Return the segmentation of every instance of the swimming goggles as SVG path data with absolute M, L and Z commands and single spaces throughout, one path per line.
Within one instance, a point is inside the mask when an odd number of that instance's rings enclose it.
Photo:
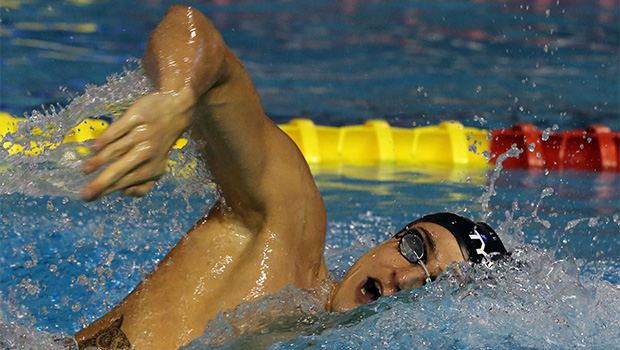
M 423 269 L 426 275 L 425 283 L 430 283 L 432 280 L 429 272 L 425 264 L 427 256 L 425 243 L 418 229 L 406 227 L 394 236 L 395 238 L 399 239 L 399 251 L 405 259 L 414 264 L 419 264 Z

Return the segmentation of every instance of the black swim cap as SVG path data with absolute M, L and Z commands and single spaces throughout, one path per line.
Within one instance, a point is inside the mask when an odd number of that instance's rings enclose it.
M 411 223 L 429 222 L 437 224 L 449 230 L 455 237 L 459 245 L 465 261 L 469 261 L 475 263 L 479 263 L 483 261 L 491 262 L 497 260 L 508 253 L 507 252 L 497 233 L 487 224 L 483 222 L 475 222 L 463 216 L 451 213 L 440 213 L 427 215 Z

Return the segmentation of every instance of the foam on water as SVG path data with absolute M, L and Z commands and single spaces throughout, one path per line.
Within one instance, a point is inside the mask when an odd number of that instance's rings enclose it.
M 512 210 L 507 210 L 497 230 L 512 253 L 511 257 L 489 266 L 473 266 L 463 263 L 449 269 L 435 282 L 421 289 L 404 291 L 342 314 L 325 312 L 298 315 L 294 312 L 283 315 L 284 308 L 273 307 L 272 301 L 258 301 L 251 311 L 272 307 L 274 320 L 267 322 L 244 307 L 231 312 L 238 317 L 230 321 L 228 312 L 221 313 L 217 320 L 209 322 L 204 335 L 183 349 L 254 349 L 327 348 L 350 349 L 406 349 L 611 349 L 620 344 L 620 290 L 618 283 L 618 262 L 614 260 L 587 261 L 575 258 L 560 247 L 546 249 L 524 242 L 524 232 L 537 224 L 543 230 L 562 234 L 585 221 L 595 238 L 601 225 L 617 229 L 617 216 L 575 219 L 565 227 L 555 227 L 540 215 L 539 209 L 557 193 L 552 187 L 544 187 L 529 211 L 519 217 L 519 203 L 514 199 Z M 356 258 L 379 241 L 365 233 L 393 228 L 393 218 L 365 213 L 358 222 L 330 223 L 329 228 L 333 235 L 341 235 L 349 230 L 358 233 L 352 246 L 341 248 L 338 243 L 327 248 L 326 259 L 333 275 L 340 279 Z M 479 214 L 488 219 L 493 215 L 490 202 L 495 193 L 494 183 L 501 174 L 501 164 L 491 173 L 488 185 L 478 201 L 487 211 Z M 290 289 L 277 294 L 274 298 L 294 299 Z M 519 150 L 511 150 L 501 159 L 520 154 Z
M 153 90 L 137 61 L 132 61 L 133 68 L 126 68 L 122 73 L 109 76 L 103 86 L 87 85 L 83 94 L 71 98 L 67 106 L 48 106 L 24 116 L 28 122 L 18 124 L 17 132 L 6 135 L 3 140 L 25 146 L 24 151 L 28 151 L 42 143 L 57 144 L 61 143 L 72 128 L 78 125 L 87 118 L 100 118 L 107 121 L 115 120 L 138 98 Z M 41 155 L 28 155 L 21 153 L 10 155 L 5 152 L 0 152 L 0 163 L 4 168 L 0 188 L 0 193 L 25 193 L 33 195 L 68 195 L 76 198 L 80 189 L 96 176 L 75 176 L 86 157 L 80 155 L 76 148 L 81 143 L 65 143 L 54 149 L 46 148 Z M 43 133 L 36 132 L 39 128 Z
M 327 348 L 350 349 L 404 348 L 439 349 L 612 349 L 620 343 L 619 297 L 620 289 L 617 285 L 588 276 L 579 276 L 577 260 L 573 259 L 557 259 L 553 252 L 530 245 L 522 245 L 512 250 L 512 257 L 492 266 L 472 267 L 464 263 L 448 270 L 435 282 L 421 289 L 401 292 L 342 314 L 316 311 L 316 305 L 307 301 L 282 316 L 287 300 L 304 301 L 298 296 L 305 292 L 288 289 L 271 298 L 260 301 L 251 306 L 244 305 L 231 312 L 224 312 L 207 326 L 204 335 L 182 349 L 283 349 L 298 348 L 321 349 Z M 305 308 L 314 311 L 307 314 Z
M 99 174 L 98 172 L 85 176 L 74 176 L 80 173 L 81 166 L 88 156 L 84 156 L 77 150 L 77 146 L 87 146 L 92 140 L 82 142 L 62 143 L 66 135 L 74 131 L 69 131 L 88 118 L 100 119 L 110 122 L 115 121 L 139 98 L 153 91 L 152 84 L 144 73 L 139 61 L 130 60 L 122 73 L 110 75 L 102 86 L 87 85 L 83 94 L 70 98 L 67 106 L 53 105 L 34 111 L 29 115 L 25 115 L 27 122 L 19 123 L 17 132 L 5 135 L 3 141 L 23 145 L 25 152 L 44 143 L 59 145 L 55 148 L 45 147 L 42 153 L 35 155 L 28 155 L 23 152 L 11 155 L 6 152 L 0 152 L 0 164 L 2 168 L 2 176 L 0 182 L 0 193 L 20 193 L 36 196 L 43 195 L 66 196 L 70 198 L 78 198 L 81 189 Z M 209 177 L 208 171 L 195 164 L 198 160 L 195 141 L 189 140 L 182 154 L 177 149 L 171 152 L 170 159 L 176 164 L 167 172 L 173 176 L 185 178 L 176 191 L 183 193 L 187 196 L 199 192 L 204 195 L 213 191 L 213 186 L 203 186 Z M 44 130 L 40 134 L 36 129 Z
M 2 240 L 1 265 L 6 266 L 8 275 L 0 267 L 0 277 L 3 287 L 0 291 L 0 349 L 56 349 L 60 346 L 50 341 L 60 336 L 56 333 L 49 333 L 35 329 L 66 331 L 39 320 L 66 312 L 89 315 L 74 319 L 81 327 L 95 320 L 99 310 L 109 310 L 154 266 L 169 248 L 169 242 L 178 239 L 210 205 L 214 189 L 196 155 L 196 144 L 191 140 L 182 151 L 172 151 L 171 158 L 175 163 L 164 179 L 145 197 L 138 199 L 121 199 L 113 196 L 90 203 L 83 203 L 79 198 L 79 191 L 98 174 L 83 176 L 79 170 L 87 156 L 81 156 L 75 147 L 88 145 L 89 141 L 82 143 L 65 143 L 36 155 L 0 153 L 1 176 L 0 181 L 0 236 Z M 61 143 L 69 130 L 87 118 L 99 118 L 113 122 L 137 99 L 153 90 L 138 61 L 132 61 L 122 73 L 111 75 L 103 86 L 87 85 L 83 94 L 72 97 L 66 106 L 50 106 L 25 116 L 28 121 L 18 124 L 17 132 L 4 136 L 3 141 L 24 145 L 26 151 L 43 142 L 50 144 Z M 67 284 L 70 279 L 71 292 L 55 289 Z M 144 253 L 153 257 L 145 262 L 136 257 Z M 144 235 L 157 238 L 145 244 Z M 107 291 L 92 298 L 92 293 L 103 289 Z
M 500 157 L 476 203 L 481 219 L 492 219 L 513 256 L 492 266 L 470 266 L 464 263 L 449 269 L 435 282 L 421 289 L 401 292 L 343 314 L 324 312 L 323 306 L 327 297 L 325 288 L 309 291 L 290 288 L 251 304 L 244 303 L 234 310 L 224 311 L 206 326 L 204 335 L 183 349 L 333 348 L 352 349 L 398 348 L 453 349 L 489 348 L 498 349 L 610 349 L 620 343 L 620 292 L 617 260 L 578 260 L 560 246 L 548 249 L 525 243 L 524 226 L 532 224 L 561 236 L 577 228 L 592 230 L 594 238 L 602 225 L 618 225 L 618 213 L 579 217 L 554 227 L 538 210 L 559 191 L 548 185 L 532 201 L 529 212 L 515 199 L 504 212 L 490 202 L 498 195 L 496 182 L 501 179 L 503 158 L 518 156 L 523 150 L 513 149 Z M 19 282 L 0 298 L 0 347 L 12 349 L 59 349 L 58 334 L 38 330 L 39 319 L 58 309 L 70 309 L 73 314 L 82 316 L 78 323 L 84 326 L 115 305 L 159 260 L 169 247 L 212 203 L 203 198 L 214 190 L 205 184 L 205 172 L 200 172 L 178 182 L 174 175 L 143 199 L 129 200 L 106 198 L 95 204 L 86 204 L 71 199 L 89 179 L 76 175 L 83 160 L 73 151 L 74 145 L 65 145 L 36 157 L 22 155 L 0 158 L 1 164 L 9 167 L 0 184 L 0 191 L 7 200 L 0 205 L 19 208 L 0 211 L 0 225 L 13 256 L 0 256 L 0 264 L 11 264 L 13 278 Z M 139 68 L 112 77 L 101 87 L 91 86 L 64 108 L 31 113 L 30 120 L 8 139 L 16 142 L 39 141 L 33 134 L 34 127 L 44 128 L 54 121 L 53 141 L 62 140 L 66 131 L 88 117 L 116 118 L 136 99 L 150 91 L 150 85 Z M 369 211 L 352 220 L 329 222 L 326 261 L 336 279 L 342 278 L 354 260 L 397 228 L 395 217 L 379 215 Z M 59 290 L 50 302 L 39 296 L 54 286 L 53 279 L 71 278 L 72 293 L 96 296 L 71 295 Z M 183 168 L 196 158 L 195 147 L 173 155 Z M 49 261 L 58 243 L 74 245 L 59 259 Z M 149 248 L 145 236 L 161 237 L 156 247 Z M 144 253 L 150 257 L 146 263 L 137 261 L 134 255 Z M 74 273 L 79 265 L 86 265 L 86 272 Z M 427 202 L 422 210 L 430 210 Z M 590 249 L 603 249 L 594 245 Z
M 40 350 L 65 350 L 67 349 L 55 341 L 61 337 L 60 335 L 39 331 L 35 329 L 12 323 L 3 322 L 0 314 L 0 349 L 21 350 L 31 350 L 35 349 Z

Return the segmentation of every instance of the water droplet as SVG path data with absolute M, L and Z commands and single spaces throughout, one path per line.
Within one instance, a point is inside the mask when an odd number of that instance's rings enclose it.
M 536 146 L 535 143 L 532 143 L 528 144 L 528 149 L 531 153 L 532 152 L 534 151 Z
M 81 327 L 84 327 L 90 324 L 87 317 L 83 315 L 79 320 L 78 323 Z
M 598 225 L 599 223 L 599 217 L 593 217 L 588 220 L 588 227 L 594 227 Z
M 72 306 L 71 308 L 73 312 L 76 312 L 80 310 L 81 308 L 81 304 L 79 302 L 75 302 Z
M 546 187 L 542 192 L 541 198 L 543 198 L 552 195 L 554 193 L 554 189 L 550 187 Z

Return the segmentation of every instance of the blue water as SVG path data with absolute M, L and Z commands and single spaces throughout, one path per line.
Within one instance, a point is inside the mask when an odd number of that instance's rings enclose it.
M 202 1 L 187 2 L 206 12 L 247 67 L 261 95 L 266 111 L 278 122 L 293 116 L 307 116 L 323 124 L 341 125 L 361 122 L 370 118 L 384 118 L 396 125 L 410 126 L 414 121 L 419 125 L 452 118 L 472 126 L 481 126 L 473 117 L 485 118 L 487 128 L 506 127 L 518 122 L 528 122 L 547 127 L 557 123 L 561 130 L 578 128 L 597 123 L 619 130 L 619 17 L 617 0 L 583 1 L 572 0 L 546 1 L 514 1 L 234 1 L 227 5 L 217 5 Z M 66 93 L 59 90 L 59 85 L 71 92 L 81 92 L 87 83 L 102 84 L 110 73 L 120 71 L 126 59 L 142 56 L 147 37 L 172 1 L 68 1 L 19 1 L 20 7 L 2 9 L 2 64 L 0 109 L 18 115 L 47 103 L 65 101 Z M 55 23 L 93 24 L 97 31 L 84 33 L 67 30 L 28 30 L 26 24 L 34 22 L 52 27 Z
M 329 269 L 339 279 L 354 260 L 404 224 L 423 214 L 446 210 L 462 212 L 476 219 L 487 214 L 513 252 L 514 259 L 490 270 L 462 267 L 460 276 L 453 270 L 425 289 L 405 292 L 344 314 L 318 312 L 302 291 L 289 289 L 270 299 L 244 306 L 209 323 L 204 336 L 186 348 L 322 348 L 361 349 L 396 348 L 465 349 L 613 349 L 620 343 L 620 182 L 618 173 L 505 171 L 491 184 L 487 170 L 433 169 L 402 167 L 362 168 L 345 166 L 313 169 L 327 207 L 328 219 L 326 258 Z M 220 5 L 198 2 L 193 3 L 208 14 L 251 73 L 268 114 L 278 123 L 300 115 L 328 125 L 352 124 L 380 116 L 394 125 L 411 126 L 453 119 L 474 127 L 496 128 L 523 122 L 566 130 L 601 123 L 619 130 L 619 19 L 618 2 L 564 1 L 466 1 L 300 2 L 246 1 Z M 70 184 L 71 165 L 45 179 L 24 165 L 12 164 L 18 173 L 1 173 L 2 182 L 20 180 L 21 187 L 2 185 L 0 197 L 0 343 L 12 349 L 40 349 L 52 332 L 70 334 L 109 310 L 124 297 L 213 202 L 209 190 L 172 176 L 146 198 L 136 200 L 111 198 L 87 205 L 74 198 L 76 189 L 58 185 L 58 177 Z M 0 110 L 19 116 L 45 104 L 62 103 L 83 91 L 86 84 L 102 85 L 110 74 L 121 71 L 129 58 L 140 57 L 149 34 L 172 1 L 99 2 L 77 1 L 21 1 L 2 7 L 0 97 Z M 255 330 L 235 334 L 235 324 L 245 320 L 263 320 Z M 479 200 L 493 183 L 496 192 L 486 213 Z M 80 32 L 57 23 L 93 23 L 95 31 Z M 281 308 L 287 318 L 267 319 L 274 308 Z M 57 30 L 36 30 L 37 25 Z M 297 315 L 298 306 L 309 312 Z

